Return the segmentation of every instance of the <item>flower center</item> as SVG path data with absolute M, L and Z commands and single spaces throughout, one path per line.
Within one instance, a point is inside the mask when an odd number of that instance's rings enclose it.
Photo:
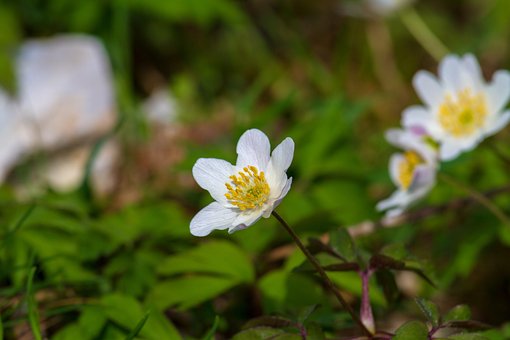
M 268 199 L 270 191 L 270 188 L 265 178 L 265 174 L 261 171 L 259 172 L 257 168 L 253 166 L 248 166 L 239 171 L 237 175 L 233 175 L 229 177 L 231 181 L 224 184 L 228 191 L 225 195 L 229 202 L 231 204 L 237 207 L 242 211 L 249 209 L 253 209 L 257 207 L 261 207 Z
M 487 114 L 487 108 L 485 96 L 482 94 L 473 94 L 470 89 L 465 89 L 458 92 L 455 99 L 450 95 L 446 95 L 444 102 L 439 106 L 439 121 L 442 127 L 449 133 L 456 137 L 460 137 L 472 134 L 476 129 L 480 128 L 484 125 Z
M 424 162 L 422 158 L 416 152 L 412 151 L 406 151 L 404 154 L 404 160 L 399 164 L 398 169 L 398 178 L 402 187 L 406 190 L 410 187 L 414 176 L 414 171 L 417 165 L 421 164 Z

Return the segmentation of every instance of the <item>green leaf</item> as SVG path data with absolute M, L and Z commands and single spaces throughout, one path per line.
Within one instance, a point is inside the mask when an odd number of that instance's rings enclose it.
M 454 307 L 443 317 L 443 322 L 456 321 L 465 321 L 470 319 L 471 317 L 471 313 L 470 308 L 466 305 L 458 305 Z
M 345 228 L 338 228 L 338 229 L 330 233 L 330 245 L 333 249 L 335 251 L 348 261 L 356 261 L 357 251 L 354 242 L 348 232 Z
M 484 336 L 480 334 L 472 333 L 464 333 L 460 334 L 457 334 L 449 336 L 448 339 L 453 340 L 488 340 L 488 337 Z
M 255 276 L 253 266 L 250 260 L 242 250 L 231 242 L 223 241 L 212 241 L 194 248 L 188 251 L 166 258 L 158 268 L 159 274 L 170 275 L 188 273 L 212 274 L 215 276 L 220 276 L 232 279 L 235 283 L 248 282 L 252 282 Z
M 127 330 L 133 329 L 134 325 L 139 325 L 145 316 L 144 309 L 138 301 L 130 296 L 119 294 L 105 295 L 101 300 L 103 310 L 109 319 L 120 325 Z M 146 324 L 140 331 L 140 335 L 148 339 L 160 340 L 167 339 L 169 340 L 181 338 L 179 334 L 175 328 L 165 316 L 156 310 L 150 310 L 151 314 L 150 318 L 145 320 Z
M 236 334 L 231 340 L 256 340 L 275 339 L 275 337 L 279 335 L 284 334 L 284 330 L 268 327 L 258 327 L 242 331 Z
M 443 327 L 454 328 L 462 329 L 470 331 L 472 331 L 487 330 L 491 328 L 491 326 L 481 322 L 473 320 L 465 320 L 461 321 L 450 321 L 446 323 L 443 324 Z
M 220 321 L 220 319 L 218 315 L 216 315 L 215 318 L 214 322 L 211 328 L 208 332 L 202 339 L 203 340 L 214 340 L 214 337 L 215 333 Z
M 415 300 L 421 310 L 433 327 L 435 327 L 439 325 L 440 317 L 437 306 L 433 303 L 430 301 L 420 298 L 416 298 Z
M 314 322 L 310 322 L 306 327 L 307 335 L 307 339 L 314 340 L 325 340 L 326 338 L 324 333 L 322 329 L 318 323 Z
M 303 324 L 310 316 L 312 314 L 320 307 L 318 304 L 313 304 L 315 305 L 308 306 L 306 307 L 301 311 L 300 312 L 297 319 L 299 323 Z
M 395 335 L 391 340 L 428 340 L 428 331 L 427 327 L 424 323 L 417 321 L 409 321 L 402 326 L 397 330 Z
M 187 309 L 213 298 L 238 284 L 238 282 L 229 278 L 217 277 L 205 275 L 193 275 L 160 282 L 153 288 L 148 297 L 148 301 L 154 304 L 158 309 L 163 310 L 170 307 L 175 306 L 181 309 Z
M 26 294 L 27 298 L 28 310 L 28 317 L 30 326 L 35 339 L 38 340 L 42 340 L 42 336 L 41 334 L 39 318 L 36 300 L 34 295 L 33 286 L 34 277 L 36 272 L 36 267 L 32 267 L 28 276 Z
M 150 314 L 149 310 L 144 316 L 138 323 L 134 329 L 130 332 L 126 338 L 126 340 L 133 340 L 141 331 L 145 325 L 146 322 L 150 315 Z
M 293 326 L 295 324 L 292 320 L 285 318 L 277 316 L 261 316 L 250 320 L 241 328 L 245 329 L 249 329 L 264 326 L 262 327 L 280 328 L 284 328 Z
M 396 300 L 399 294 L 399 291 L 393 274 L 390 270 L 383 269 L 376 271 L 375 275 L 378 284 L 382 289 L 387 302 L 390 303 Z

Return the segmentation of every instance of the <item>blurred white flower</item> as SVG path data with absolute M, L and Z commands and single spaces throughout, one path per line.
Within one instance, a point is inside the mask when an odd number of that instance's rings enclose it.
M 389 170 L 392 181 L 397 186 L 397 190 L 388 198 L 378 203 L 376 208 L 380 211 L 387 210 L 386 217 L 390 218 L 399 215 L 410 205 L 423 197 L 432 189 L 435 184 L 437 167 L 437 147 L 426 134 L 424 129 L 415 126 L 414 128 L 406 130 L 395 129 L 389 130 L 386 134 L 387 140 L 392 144 L 405 150 L 404 153 L 395 153 L 390 159 Z
M 377 14 L 381 16 L 388 16 L 396 12 L 401 9 L 410 4 L 414 0 L 365 0 L 365 2 L 370 9 Z
M 149 121 L 157 124 L 166 125 L 170 124 L 174 122 L 177 116 L 177 104 L 175 99 L 167 88 L 160 88 L 151 93 L 151 94 L 143 104 L 142 109 L 146 114 Z
M 270 144 L 266 135 L 258 129 L 252 129 L 245 132 L 240 138 L 237 145 L 238 158 L 235 166 L 224 160 L 209 158 L 200 158 L 193 167 L 193 176 L 200 187 L 208 191 L 215 200 L 195 215 L 190 224 L 190 232 L 196 236 L 205 236 L 215 229 L 221 230 L 228 229 L 229 233 L 247 228 L 263 217 L 267 218 L 287 194 L 291 186 L 292 178 L 287 178 L 286 172 L 292 161 L 294 150 L 294 143 L 291 138 L 287 138 L 270 153 Z
M 502 70 L 496 72 L 491 83 L 485 83 L 479 65 L 474 55 L 468 54 L 461 58 L 454 55 L 449 55 L 442 60 L 439 66 L 439 78 L 434 77 L 431 73 L 424 71 L 417 72 L 413 80 L 414 87 L 426 106 L 414 106 L 404 110 L 402 123 L 405 127 L 416 126 L 423 126 L 429 135 L 439 143 L 440 160 L 450 160 L 456 157 L 462 152 L 471 150 L 475 147 L 485 138 L 496 133 L 506 126 L 510 118 L 510 111 L 502 111 L 510 98 L 510 73 Z

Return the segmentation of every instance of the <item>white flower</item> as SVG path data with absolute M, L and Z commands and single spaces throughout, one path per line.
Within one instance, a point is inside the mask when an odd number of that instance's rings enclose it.
M 286 171 L 292 162 L 294 150 L 294 143 L 291 138 L 287 138 L 270 153 L 270 144 L 266 135 L 258 129 L 252 129 L 245 132 L 241 137 L 237 145 L 238 158 L 235 166 L 224 160 L 209 158 L 200 158 L 195 164 L 192 171 L 195 179 L 199 186 L 208 191 L 215 200 L 195 215 L 190 224 L 190 232 L 196 236 L 205 236 L 215 229 L 221 230 L 228 229 L 229 233 L 247 228 L 263 217 L 268 218 L 291 188 L 292 178 L 287 178 Z
M 414 126 L 423 126 L 429 135 L 439 143 L 439 152 L 441 160 L 450 160 L 456 157 L 462 152 L 471 150 L 475 147 L 486 137 L 494 134 L 506 126 L 510 118 L 510 111 L 503 111 L 510 96 L 510 73 L 502 70 L 496 72 L 491 83 L 485 83 L 478 63 L 473 55 L 469 54 L 461 58 L 453 55 L 446 56 L 439 65 L 439 78 L 434 77 L 431 73 L 422 70 L 416 74 L 413 81 L 416 91 L 426 106 L 414 106 L 404 110 L 402 123 L 405 127 Z
M 388 198 L 382 201 L 377 204 L 377 210 L 381 211 L 389 209 L 386 215 L 388 217 L 393 217 L 401 214 L 409 205 L 425 196 L 431 190 L 435 183 L 437 164 L 437 148 L 426 134 L 424 129 L 416 126 L 411 129 L 405 130 L 395 129 L 389 130 L 386 134 L 387 140 L 392 144 L 405 150 L 405 153 L 396 153 L 390 158 L 389 169 L 391 178 L 398 189 Z
M 365 0 L 370 9 L 379 15 L 384 16 L 388 16 L 398 11 L 412 2 L 412 0 Z

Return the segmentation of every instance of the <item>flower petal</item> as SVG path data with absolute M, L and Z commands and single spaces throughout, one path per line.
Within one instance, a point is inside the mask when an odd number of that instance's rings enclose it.
M 483 81 L 483 75 L 479 64 L 475 56 L 474 55 L 469 53 L 469 54 L 464 55 L 462 59 L 463 67 L 469 74 L 472 81 L 476 83 L 477 82 Z
M 455 158 L 464 151 L 466 151 L 464 147 L 458 143 L 452 142 L 443 142 L 440 146 L 439 154 L 441 160 L 446 161 L 451 160 Z
M 262 217 L 262 213 L 264 213 L 260 210 L 254 210 L 256 211 L 245 212 L 238 215 L 235 219 L 232 224 L 232 226 L 229 230 L 229 234 L 239 230 L 245 229 L 250 226 L 256 222 Z
M 214 230 L 223 230 L 232 226 L 233 222 L 239 213 L 232 209 L 227 208 L 216 202 L 213 202 L 197 213 L 190 222 L 190 231 L 192 235 L 201 237 L 202 236 L 206 236 Z
M 432 119 L 432 113 L 423 106 L 412 106 L 405 109 L 402 114 L 402 120 L 401 122 L 403 126 L 407 128 L 411 128 L 417 126 L 423 127 L 428 131 L 427 127 Z
M 488 104 L 490 108 L 490 111 L 494 114 L 500 111 L 507 103 L 510 97 L 510 72 L 502 70 L 495 73 L 490 84 L 486 87 L 487 98 Z
M 444 92 L 440 84 L 434 75 L 429 72 L 425 71 L 420 71 L 413 77 L 413 85 L 417 93 L 423 102 L 429 107 L 433 108 L 439 105 L 442 101 L 444 96 Z
M 194 179 L 199 185 L 199 186 L 208 191 L 215 200 L 224 205 L 228 204 L 226 197 L 224 196 L 227 191 L 225 184 L 229 179 L 229 178 L 234 172 L 234 167 L 228 162 L 223 160 L 211 158 L 199 158 L 193 167 L 192 171 Z
M 401 190 L 397 190 L 388 198 L 381 201 L 377 203 L 376 208 L 378 211 L 382 211 L 395 206 L 403 207 L 407 206 L 408 203 L 407 198 L 408 196 L 406 192 Z
M 294 141 L 290 138 L 286 138 L 283 142 L 278 145 L 273 151 L 267 168 L 266 177 L 268 184 L 270 187 L 273 195 L 274 194 L 280 197 L 280 193 L 285 184 L 287 180 L 286 172 L 290 165 L 292 161 L 294 152 Z
M 260 171 L 265 171 L 270 157 L 270 143 L 268 137 L 261 131 L 257 129 L 250 129 L 243 134 L 240 138 L 237 145 L 237 152 L 238 156 L 236 165 L 241 168 L 249 165 L 257 167 Z
M 290 190 L 292 183 L 292 177 L 287 180 L 285 185 L 282 190 L 280 195 L 274 203 L 271 209 L 269 209 L 265 211 L 263 216 L 266 218 L 269 217 L 273 210 L 277 208 L 283 199 L 288 193 Z
M 389 166 L 390 178 L 391 178 L 393 183 L 398 187 L 402 186 L 401 185 L 399 177 L 399 167 L 401 163 L 405 161 L 403 154 L 399 153 L 394 153 L 390 158 Z
M 447 55 L 441 62 L 439 66 L 439 73 L 441 81 L 446 90 L 451 92 L 456 93 L 462 89 L 462 87 L 466 85 L 462 83 L 462 70 L 459 58 L 455 55 Z
M 497 115 L 490 124 L 488 128 L 487 128 L 485 132 L 485 136 L 489 136 L 494 134 L 498 132 L 504 128 L 509 123 L 510 119 L 510 110 L 507 110 L 502 113 Z

